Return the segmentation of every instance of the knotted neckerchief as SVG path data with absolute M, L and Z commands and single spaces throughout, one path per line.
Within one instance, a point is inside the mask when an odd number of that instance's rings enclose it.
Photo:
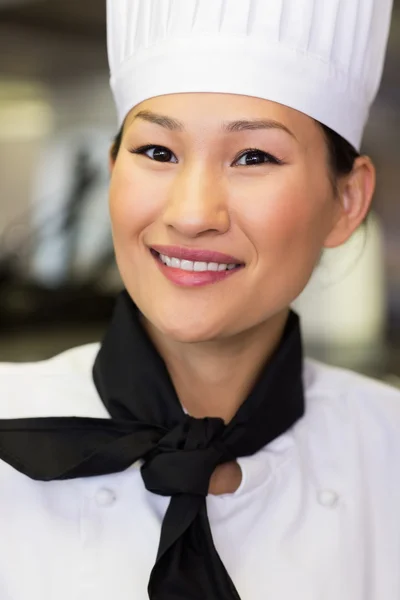
M 112 419 L 67 417 L 59 417 L 0 420 L 0 458 L 22 473 L 35 480 L 61 480 L 109 474 L 123 471 L 140 459 L 144 461 L 141 471 L 145 487 L 153 493 L 172 497 L 162 524 L 157 560 L 150 575 L 148 591 L 151 600 L 241 600 L 214 546 L 206 506 L 210 477 L 218 465 L 240 457 L 252 455 L 289 429 L 304 413 L 302 374 L 302 348 L 299 317 L 291 311 L 279 346 L 262 371 L 255 386 L 228 426 L 219 418 L 196 419 L 186 415 L 179 401 L 165 365 L 142 326 L 139 312 L 125 290 L 118 300 L 113 318 L 95 362 L 93 370 L 94 381 L 100 397 Z

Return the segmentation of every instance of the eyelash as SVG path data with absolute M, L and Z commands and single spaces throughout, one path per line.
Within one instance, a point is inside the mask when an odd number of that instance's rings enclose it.
M 247 154 L 255 153 L 263 155 L 268 159 L 267 161 L 253 165 L 238 165 L 241 166 L 260 166 L 265 164 L 269 164 L 282 165 L 284 162 L 269 153 L 268 153 L 257 148 L 249 148 L 244 151 L 236 158 L 234 162 L 237 162 Z M 155 162 L 159 162 L 163 163 L 168 164 L 169 161 L 158 161 L 150 157 L 145 154 L 148 150 L 155 149 L 160 149 L 165 150 L 170 153 L 174 156 L 173 152 L 167 148 L 163 146 L 155 145 L 147 145 L 136 148 L 130 149 L 129 152 L 133 154 L 144 155 L 151 160 Z

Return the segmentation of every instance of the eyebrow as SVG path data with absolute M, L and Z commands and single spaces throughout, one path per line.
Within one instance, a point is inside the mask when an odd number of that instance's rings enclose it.
M 278 129 L 284 131 L 295 139 L 297 139 L 293 132 L 283 124 L 277 121 L 269 119 L 256 119 L 252 120 L 240 120 L 224 122 L 220 125 L 223 132 L 230 133 L 255 130 L 265 130 Z M 142 110 L 135 115 L 134 120 L 139 119 L 155 124 L 159 125 L 171 131 L 180 132 L 186 131 L 185 126 L 182 122 L 171 117 L 146 110 Z

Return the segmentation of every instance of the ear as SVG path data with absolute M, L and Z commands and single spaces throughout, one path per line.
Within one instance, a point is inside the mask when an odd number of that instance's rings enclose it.
M 325 240 L 324 247 L 329 248 L 337 247 L 345 243 L 362 223 L 369 212 L 376 184 L 376 170 L 370 158 L 366 156 L 361 156 L 356 159 L 352 172 L 340 180 L 338 193 L 339 199 L 336 221 L 334 226 Z

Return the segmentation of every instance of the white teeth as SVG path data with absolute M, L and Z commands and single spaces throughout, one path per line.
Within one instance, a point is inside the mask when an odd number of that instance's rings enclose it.
M 171 258 L 170 266 L 174 268 L 180 268 L 181 266 L 181 261 L 179 259 L 175 258 Z
M 177 260 L 178 263 L 180 263 L 177 268 L 179 268 L 186 271 L 193 271 L 193 261 L 185 260 L 181 260 L 180 262 L 177 258 L 173 260 Z
M 208 269 L 208 264 L 205 262 L 196 262 L 195 261 L 193 270 L 197 272 L 201 272 L 209 270 Z
M 218 271 L 218 267 L 219 267 L 218 263 L 208 263 L 208 270 L 213 271 Z
M 208 271 L 215 271 L 213 272 L 221 271 L 232 270 L 237 266 L 234 264 L 222 264 L 213 262 L 209 263 L 197 261 L 181 260 L 173 257 L 169 257 L 165 255 L 159 254 L 160 258 L 163 263 L 170 267 L 175 268 L 181 269 L 187 271 L 201 272 Z

